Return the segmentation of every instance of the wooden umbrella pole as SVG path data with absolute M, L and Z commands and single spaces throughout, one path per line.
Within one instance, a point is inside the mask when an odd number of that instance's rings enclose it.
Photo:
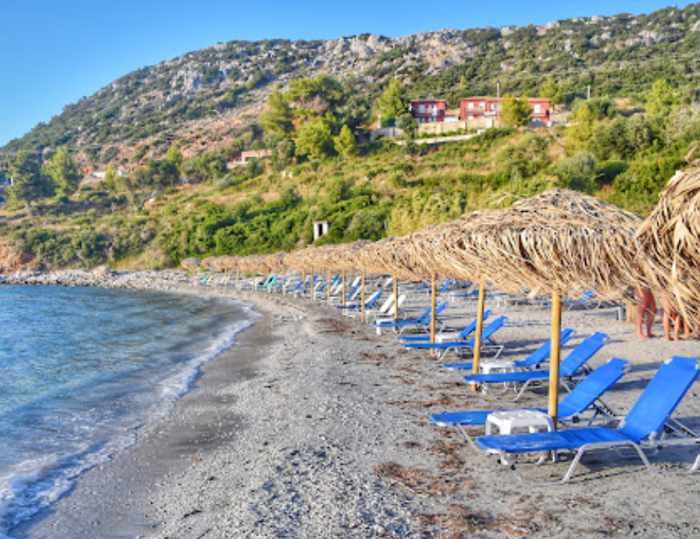
M 436 328 L 437 316 L 436 312 L 437 308 L 437 276 L 434 272 L 431 277 L 431 309 L 432 307 L 431 320 L 430 331 L 431 343 L 436 343 Z
M 399 316 L 398 293 L 398 279 L 396 274 L 392 275 L 393 295 L 393 308 L 394 320 L 398 320 Z
M 553 422 L 555 429 L 557 424 L 558 405 L 560 354 L 561 313 L 561 297 L 559 291 L 553 291 L 552 296 L 551 329 L 550 358 L 549 389 L 549 403 L 548 410 Z
M 240 268 L 238 271 L 237 269 L 236 288 L 240 290 L 242 289 L 241 277 L 241 273 Z
M 476 329 L 474 339 L 472 370 L 473 374 L 479 374 L 480 370 L 481 343 L 482 339 L 483 324 L 485 301 L 485 281 L 483 277 L 479 280 L 479 294 L 477 306 L 476 321 Z
M 361 285 L 360 296 L 360 318 L 363 323 L 365 320 L 365 294 L 366 296 L 365 287 L 366 276 L 365 272 L 362 272 L 361 277 L 361 282 L 360 287 Z
M 341 301 L 341 305 L 345 305 L 346 301 L 347 283 L 347 273 L 343 271 L 342 278 L 342 287 L 341 294 L 342 292 Z

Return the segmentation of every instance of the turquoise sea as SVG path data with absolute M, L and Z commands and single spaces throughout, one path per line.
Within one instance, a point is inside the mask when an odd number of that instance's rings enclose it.
M 81 473 L 134 442 L 141 426 L 170 411 L 174 402 L 192 386 L 203 364 L 234 344 L 236 334 L 252 322 L 254 314 L 240 303 L 164 293 L 80 288 L 1 286 L 0 295 L 0 537 L 11 537 L 14 526 L 39 515 L 55 501 L 69 492 Z

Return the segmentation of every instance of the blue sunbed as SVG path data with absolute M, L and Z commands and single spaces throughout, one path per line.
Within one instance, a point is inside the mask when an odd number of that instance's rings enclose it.
M 365 308 L 370 309 L 374 308 L 380 297 L 382 293 L 381 288 L 372 294 L 365 302 Z M 336 305 L 337 308 L 343 310 L 360 310 L 361 306 L 360 302 L 355 303 L 351 303 L 339 305 Z
M 568 482 L 585 452 L 592 449 L 607 449 L 627 446 L 634 448 L 645 466 L 649 467 L 649 462 L 642 449 L 642 444 L 655 448 L 670 442 L 661 440 L 664 429 L 674 411 L 698 377 L 699 371 L 696 358 L 675 357 L 662 365 L 640 396 L 633 407 L 617 428 L 603 427 L 592 427 L 528 434 L 485 436 L 476 438 L 475 444 L 490 453 L 509 454 L 556 451 L 576 451 L 576 454 L 561 482 Z M 685 442 L 698 443 L 696 439 Z
M 469 337 L 476 329 L 476 319 L 474 319 L 460 331 L 454 334 L 454 338 L 453 341 L 463 341 Z M 400 339 L 403 343 L 408 343 L 429 342 L 431 337 L 428 335 L 410 335 L 406 336 L 401 336 Z M 490 315 L 490 310 L 485 310 L 483 316 L 483 320 L 487 320 Z
M 571 378 L 583 371 L 587 361 L 601 349 L 608 337 L 606 333 L 598 332 L 587 338 L 574 348 L 560 364 L 560 378 Z M 481 374 L 465 376 L 464 380 L 471 383 L 486 384 L 508 383 L 523 384 L 515 400 L 520 397 L 532 382 L 549 380 L 549 369 L 540 369 L 512 372 Z
M 511 363 L 514 369 L 531 369 L 542 363 L 548 361 L 550 355 L 551 341 L 547 340 L 537 349 L 525 358 L 520 360 L 515 360 Z M 442 365 L 443 368 L 451 370 L 471 370 L 473 366 L 472 362 L 455 362 L 451 363 L 446 363 Z M 574 334 L 574 330 L 570 328 L 565 328 L 560 335 L 560 346 L 564 346 Z
M 614 358 L 596 369 L 573 388 L 559 404 L 557 413 L 559 421 L 577 418 L 592 406 L 594 412 L 589 420 L 589 424 L 600 414 L 610 415 L 610 409 L 603 403 L 596 404 L 600 397 L 623 376 L 628 366 L 628 361 L 618 358 Z M 435 425 L 456 427 L 460 430 L 467 440 L 472 441 L 464 427 L 484 426 L 488 417 L 495 410 L 471 410 L 467 411 L 444 412 L 432 415 L 431 420 Z M 537 410 L 546 413 L 547 409 L 533 408 Z
M 473 349 L 474 345 L 474 336 L 468 340 L 464 341 L 456 341 L 437 343 L 410 343 L 404 344 L 404 348 L 426 350 L 438 350 L 443 357 L 449 350 L 469 349 Z M 487 342 L 497 331 L 503 327 L 507 319 L 507 316 L 500 316 L 487 325 L 482 331 L 482 343 Z M 500 349 L 496 355 L 497 357 L 500 353 Z
M 427 307 L 422 311 L 418 317 L 393 320 L 388 320 L 384 319 L 375 321 L 377 327 L 389 329 L 400 329 L 413 326 L 417 327 L 426 326 L 430 324 L 432 317 L 432 307 Z M 436 307 L 436 315 L 440 315 L 448 306 L 448 302 L 439 302 Z

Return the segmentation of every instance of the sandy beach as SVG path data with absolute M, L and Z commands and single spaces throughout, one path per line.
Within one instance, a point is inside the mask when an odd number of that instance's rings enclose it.
M 671 448 L 650 455 L 653 468 L 645 471 L 629 451 L 587 456 L 570 485 L 544 484 L 563 475 L 568 463 L 517 466 L 519 475 L 466 445 L 459 433 L 431 426 L 428 415 L 442 410 L 546 405 L 545 392 L 531 393 L 514 406 L 511 394 L 471 392 L 458 373 L 447 371 L 426 354 L 402 349 L 392 334 L 377 336 L 372 328 L 338 314 L 334 308 L 301 299 L 192 286 L 192 279 L 170 275 L 161 281 L 149 276 L 148 285 L 191 293 L 231 296 L 252 303 L 262 318 L 239 336 L 237 345 L 205 367 L 193 391 L 179 401 L 170 417 L 141 428 L 137 444 L 80 477 L 76 487 L 34 526 L 18 531 L 17 538 L 81 538 L 146 537 L 150 538 L 321 537 L 700 537 L 699 476 L 686 473 L 699 448 Z M 614 308 L 564 312 L 563 325 L 577 330 L 567 350 L 595 331 L 605 331 L 611 339 L 590 363 L 595 367 L 615 356 L 630 360 L 630 370 L 604 400 L 623 416 L 662 361 L 674 355 L 698 355 L 698 341 L 669 343 L 659 338 L 640 342 L 629 325 L 617 320 Z M 505 346 L 503 357 L 521 358 L 549 337 L 549 310 L 543 307 L 491 304 L 492 316 L 505 313 L 510 319 L 496 339 Z M 695 385 L 676 412 L 690 427 L 700 427 L 700 389 Z M 460 300 L 450 307 L 450 324 L 457 326 L 474 317 L 475 302 Z

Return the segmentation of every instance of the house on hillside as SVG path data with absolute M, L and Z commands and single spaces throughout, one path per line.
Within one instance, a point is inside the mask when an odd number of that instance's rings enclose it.
M 260 160 L 272 157 L 272 151 L 268 149 L 264 149 L 260 150 L 251 150 L 243 151 L 237 160 L 230 161 L 227 165 L 229 169 L 233 168 L 237 166 L 244 165 L 250 161 L 254 159 Z
M 410 101 L 409 110 L 413 117 L 419 124 L 426 123 L 441 123 L 445 121 L 446 101 L 438 99 L 423 99 Z
M 499 121 L 502 98 L 487 96 L 475 96 L 462 99 L 460 103 L 460 119 L 466 122 L 471 127 L 495 127 L 499 125 Z M 532 124 L 551 127 L 553 110 L 551 100 L 544 98 L 527 98 L 532 110 Z

